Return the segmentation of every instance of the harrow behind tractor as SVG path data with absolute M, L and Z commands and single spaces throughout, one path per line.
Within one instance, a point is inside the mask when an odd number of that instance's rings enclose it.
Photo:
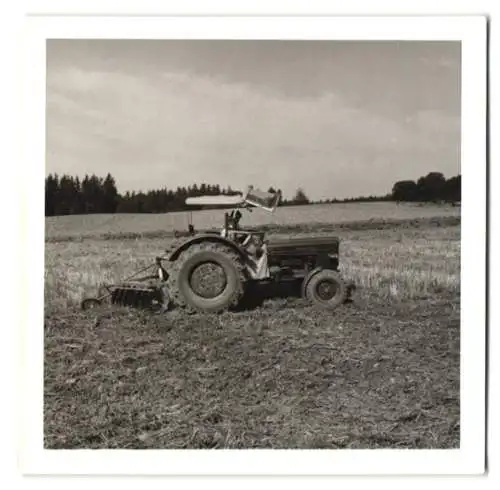
M 140 271 L 156 267 L 156 274 L 145 279 L 150 283 L 123 281 L 120 285 L 106 286 L 99 298 L 89 298 L 82 303 L 82 307 L 98 305 L 106 298 L 111 298 L 111 302 L 122 304 L 160 305 L 165 311 L 172 302 L 177 307 L 190 311 L 207 312 L 219 312 L 237 307 L 247 295 L 263 284 L 293 282 L 300 284 L 302 296 L 317 306 L 333 310 L 349 299 L 354 288 L 354 283 L 345 281 L 339 270 L 339 240 L 336 236 L 298 238 L 268 241 L 264 231 L 241 228 L 239 224 L 242 216 L 240 209 L 260 208 L 273 213 L 281 200 L 281 193 L 265 193 L 250 186 L 244 194 L 233 196 L 204 196 L 186 199 L 187 205 L 233 208 L 231 212 L 225 212 L 222 230 L 196 234 L 191 222 L 189 229 L 189 238 L 174 243 L 167 251 L 167 257 L 158 257 L 155 264 Z M 167 265 L 168 272 L 162 267 L 163 260 Z
M 85 310 L 97 307 L 107 300 L 112 304 L 116 305 L 149 308 L 156 306 L 161 308 L 166 311 L 169 306 L 170 300 L 166 283 L 169 276 L 162 263 L 165 257 L 157 257 L 155 263 L 141 269 L 117 284 L 102 284 L 99 288 L 97 297 L 93 297 L 85 298 L 81 303 L 81 308 Z M 140 274 L 149 271 L 154 270 L 154 274 L 150 274 L 140 277 L 136 277 Z

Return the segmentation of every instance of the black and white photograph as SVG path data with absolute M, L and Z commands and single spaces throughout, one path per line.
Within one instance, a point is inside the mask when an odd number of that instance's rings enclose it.
M 464 125 L 469 84 L 464 77 L 468 45 L 456 36 L 403 38 L 293 37 L 170 36 L 167 28 L 163 36 L 47 36 L 44 42 L 43 222 L 43 449 L 54 457 L 69 450 L 132 450 L 143 459 L 149 450 L 194 450 L 216 454 L 221 450 L 330 450 L 334 458 L 352 450 L 365 450 L 366 458 L 383 450 L 406 450 L 405 455 L 427 450 L 461 451 L 472 439 L 464 434 L 464 416 L 484 420 L 484 413 L 464 412 L 463 383 L 484 394 L 484 380 L 464 378 L 464 347 L 484 349 L 483 284 L 464 284 L 464 273 L 484 279 L 484 255 L 477 270 L 464 264 L 465 191 L 470 173 L 469 196 L 483 213 L 485 159 Z M 464 304 L 464 297 L 479 302 L 475 344 L 464 337 L 464 324 L 474 306 Z M 466 221 L 474 234 L 473 205 Z M 483 102 L 481 86 L 472 110 Z M 473 428 L 480 442 L 485 427 Z M 485 128 L 478 124 L 479 141 Z

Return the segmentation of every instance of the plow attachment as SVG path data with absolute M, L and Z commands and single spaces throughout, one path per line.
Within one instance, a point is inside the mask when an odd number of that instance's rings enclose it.
M 140 273 L 152 268 L 156 267 L 156 273 L 145 277 L 141 279 L 137 279 L 133 282 L 125 282 L 113 285 L 102 285 L 99 289 L 98 296 L 85 298 L 81 303 L 81 309 L 86 310 L 102 305 L 104 301 L 109 301 L 112 305 L 126 306 L 138 308 L 150 308 L 156 306 L 160 306 L 167 310 L 169 303 L 169 296 L 165 285 L 168 275 L 161 265 L 162 258 L 157 258 L 156 263 L 140 270 L 128 278 L 128 280 Z M 155 284 L 147 284 L 141 281 L 154 280 Z
M 102 294 L 95 298 L 87 298 L 83 300 L 81 306 L 84 310 L 99 306 L 107 299 L 112 305 L 127 306 L 141 308 L 147 308 L 152 307 L 156 304 L 160 304 L 164 303 L 164 293 L 158 288 L 132 284 L 122 284 L 124 285 L 104 286 L 103 288 L 107 289 L 107 293 Z
M 152 288 L 148 288 L 128 286 L 122 286 L 114 289 L 111 295 L 111 302 L 118 305 L 138 307 L 149 307 L 153 306 L 153 302 L 158 299 L 158 291 Z

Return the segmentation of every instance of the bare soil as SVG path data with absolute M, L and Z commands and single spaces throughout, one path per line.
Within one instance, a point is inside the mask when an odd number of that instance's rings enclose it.
M 295 298 L 268 299 L 257 309 L 219 315 L 188 315 L 175 311 L 165 314 L 120 308 L 82 312 L 75 308 L 45 314 L 45 412 L 45 448 L 333 448 L 458 448 L 460 432 L 460 339 L 459 300 L 455 293 L 418 300 L 389 300 L 362 290 L 353 301 L 332 313 L 318 310 Z

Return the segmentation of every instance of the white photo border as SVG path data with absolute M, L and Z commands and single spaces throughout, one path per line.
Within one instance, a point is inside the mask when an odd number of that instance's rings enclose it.
M 22 337 L 23 347 L 21 379 L 23 394 L 20 409 L 20 421 L 22 433 L 20 463 L 23 474 L 182 475 L 330 475 L 483 474 L 485 467 L 486 231 L 486 131 L 487 19 L 483 16 L 348 17 L 322 16 L 293 17 L 281 16 L 128 17 L 98 16 L 34 16 L 26 18 L 22 64 L 24 141 L 22 159 L 23 191 L 26 204 L 22 212 L 24 267 L 24 297 L 32 298 L 29 309 L 23 309 Z M 51 39 L 277 39 L 354 40 L 459 40 L 462 46 L 461 165 L 462 183 L 461 304 L 461 422 L 460 449 L 440 450 L 107 450 L 47 450 L 43 448 L 43 412 L 44 228 L 45 110 L 46 88 L 46 40 Z

